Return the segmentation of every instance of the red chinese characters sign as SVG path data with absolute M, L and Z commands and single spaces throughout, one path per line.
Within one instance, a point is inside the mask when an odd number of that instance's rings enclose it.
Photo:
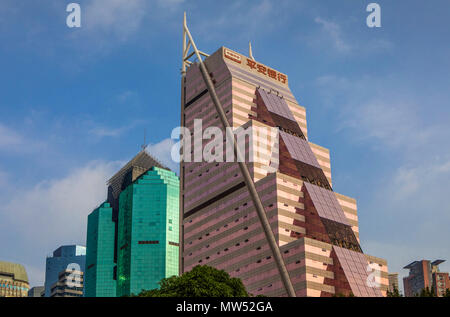
M 241 55 L 229 50 L 225 49 L 224 54 L 225 57 L 237 63 L 256 71 L 261 74 L 266 76 L 274 80 L 276 80 L 284 84 L 287 84 L 287 76 L 283 74 L 258 63 L 252 59 L 246 58 L 246 63 L 242 63 L 242 59 Z
M 246 64 L 249 68 L 257 70 L 258 72 L 271 78 L 279 81 L 284 84 L 286 84 L 287 80 L 287 76 L 283 74 L 276 71 L 256 62 L 253 60 L 247 58 L 247 64 Z

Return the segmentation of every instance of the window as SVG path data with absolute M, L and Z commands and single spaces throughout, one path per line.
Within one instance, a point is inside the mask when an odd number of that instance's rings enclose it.
M 159 241 L 139 241 L 138 244 L 159 244 Z

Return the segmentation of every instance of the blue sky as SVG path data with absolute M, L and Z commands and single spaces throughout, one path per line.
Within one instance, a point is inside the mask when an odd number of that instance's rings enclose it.
M 291 89 L 301 105 L 306 106 L 310 141 L 331 149 L 333 182 L 335 191 L 357 198 L 362 245 L 364 252 L 388 259 L 390 271 L 404 273 L 403 266 L 416 259 L 450 259 L 450 88 L 450 29 L 448 25 L 450 2 L 443 0 L 434 0 L 433 5 L 415 0 L 380 1 L 382 28 L 367 28 L 365 7 L 372 1 L 333 1 L 329 0 L 263 1 L 113 0 L 79 0 L 82 10 L 82 28 L 70 29 L 65 25 L 67 1 L 1 0 L 0 5 L 0 237 L 0 259 L 25 264 L 33 286 L 43 283 L 46 255 L 62 244 L 85 243 L 86 215 L 106 197 L 105 181 L 127 160 L 139 151 L 146 129 L 151 152 L 170 165 L 171 130 L 179 124 L 179 79 L 181 51 L 181 24 L 183 11 L 187 11 L 189 27 L 202 51 L 212 53 L 222 45 L 246 54 L 251 39 L 255 59 L 288 75 Z M 445 262 L 440 268 L 449 271 L 450 265 Z

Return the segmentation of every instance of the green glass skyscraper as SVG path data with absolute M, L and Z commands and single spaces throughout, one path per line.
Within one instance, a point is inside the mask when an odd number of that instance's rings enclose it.
M 174 172 L 158 167 L 153 167 L 121 191 L 119 201 L 117 274 L 117 296 L 121 296 L 139 293 L 143 290 L 158 288 L 158 282 L 163 278 L 178 275 L 179 255 L 179 226 L 178 222 L 179 216 L 179 180 Z
M 114 265 L 114 249 L 115 225 L 112 219 L 112 209 L 109 203 L 105 202 L 92 212 L 88 217 L 87 242 L 87 251 L 85 281 L 85 297 L 116 297 L 116 282 L 113 277 Z
M 158 282 L 163 278 L 179 274 L 179 221 L 179 181 L 178 176 L 148 154 L 144 148 L 108 181 L 108 199 L 88 216 L 86 272 L 85 271 L 85 297 L 109 297 L 129 295 L 138 293 L 143 290 L 159 288 Z

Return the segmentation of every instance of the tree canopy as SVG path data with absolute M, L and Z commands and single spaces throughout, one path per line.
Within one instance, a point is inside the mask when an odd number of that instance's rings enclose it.
M 420 293 L 416 295 L 418 296 L 416 297 L 436 297 L 434 289 L 434 287 L 431 288 L 427 287 L 423 289 L 422 289 Z
M 395 285 L 393 286 L 393 290 L 392 292 L 388 290 L 387 293 L 387 297 L 403 297 L 401 293 L 399 291 Z
M 160 281 L 160 288 L 146 291 L 144 290 L 137 296 L 141 297 L 247 297 L 251 296 L 246 290 L 241 280 L 237 278 L 232 278 L 223 270 L 219 270 L 209 266 L 196 266 L 190 271 L 185 273 L 180 276 L 173 276 L 169 278 L 165 278 Z

